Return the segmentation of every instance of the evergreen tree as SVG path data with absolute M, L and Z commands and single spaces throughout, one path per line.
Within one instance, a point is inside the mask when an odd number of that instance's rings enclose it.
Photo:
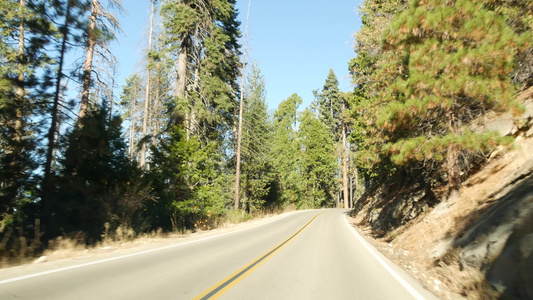
M 299 121 L 300 122 L 298 135 L 301 154 L 301 163 L 300 167 L 301 173 L 305 186 L 305 192 L 300 200 L 300 205 L 307 208 L 328 207 L 334 207 L 335 203 L 333 197 L 336 191 L 335 176 L 337 172 L 337 160 L 335 154 L 335 144 L 332 139 L 328 129 L 325 124 L 318 120 L 314 114 L 307 108 L 300 116 Z
M 54 189 L 54 185 L 53 178 L 55 175 L 52 169 L 54 163 L 56 159 L 54 154 L 57 150 L 57 137 L 60 130 L 61 108 L 66 105 L 63 96 L 65 89 L 65 78 L 69 75 L 65 74 L 66 64 L 66 56 L 72 44 L 76 45 L 81 39 L 81 35 L 78 31 L 83 28 L 82 17 L 85 10 L 85 3 L 77 0 L 53 1 L 53 6 L 49 9 L 45 6 L 40 8 L 48 13 L 55 22 L 62 23 L 58 28 L 58 37 L 55 41 L 55 46 L 57 53 L 57 60 L 55 72 L 48 72 L 46 75 L 48 84 L 42 88 L 46 91 L 49 87 L 53 89 L 52 95 L 42 97 L 45 98 L 52 98 L 51 103 L 44 107 L 44 114 L 50 115 L 49 127 L 47 137 L 46 135 L 47 142 L 44 166 L 44 172 L 41 187 L 41 218 L 45 226 L 50 214 L 49 197 Z
M 30 121 L 38 102 L 41 98 L 38 92 L 38 88 L 41 81 L 39 76 L 46 71 L 51 64 L 45 48 L 49 44 L 49 39 L 55 32 L 52 27 L 49 19 L 39 13 L 39 8 L 43 1 L 10 0 L 0 3 L 0 55 L 1 59 L 0 70 L 0 214 L 0 231 L 11 221 L 13 212 L 21 210 L 21 206 L 24 201 L 35 197 L 35 186 L 32 177 L 36 176 L 32 172 L 36 167 L 34 159 L 36 143 L 35 138 L 37 128 Z
M 114 15 L 103 5 L 101 0 L 91 0 L 90 5 L 84 7 L 90 11 L 88 18 L 88 26 L 83 27 L 86 53 L 82 69 L 81 79 L 82 83 L 81 100 L 79 114 L 81 120 L 90 110 L 90 91 L 93 86 L 92 77 L 93 67 L 95 54 L 101 53 L 105 53 L 103 57 L 105 61 L 113 61 L 112 55 L 108 50 L 109 43 L 116 39 L 116 33 L 121 31 L 119 22 Z M 120 14 L 123 10 L 121 0 L 107 0 L 106 3 L 108 8 L 119 12 Z M 96 105 L 99 100 L 97 95 L 95 103 Z M 104 51 L 98 51 L 97 47 L 98 47 Z
M 152 71 L 154 64 L 152 60 L 153 56 L 152 51 L 153 36 L 154 28 L 154 17 L 156 9 L 157 0 L 152 0 L 151 4 L 150 25 L 148 41 L 148 48 L 147 50 L 148 54 L 147 58 L 148 58 L 146 74 L 145 99 L 144 103 L 142 135 L 146 137 L 149 131 L 148 125 L 150 116 L 150 111 L 149 107 L 151 106 L 151 87 L 152 89 L 151 79 Z M 141 146 L 141 150 L 140 165 L 143 169 L 145 167 L 146 155 L 147 147 L 145 142 Z
M 139 75 L 135 73 L 126 78 L 126 84 L 123 86 L 121 96 L 121 104 L 125 109 L 125 118 L 129 121 L 128 140 L 128 153 L 131 159 L 138 159 L 138 152 L 137 145 L 140 139 L 139 132 L 140 127 L 139 123 L 142 118 L 140 112 L 142 108 L 141 104 L 143 99 L 143 84 Z
M 488 10 L 494 11 L 497 14 L 502 16 L 510 27 L 518 34 L 530 33 L 533 32 L 533 1 L 529 0 L 482 0 Z M 521 89 L 525 90 L 533 85 L 533 45 L 529 45 L 526 49 L 522 49 L 518 54 L 515 69 L 512 75 L 512 78 L 514 82 L 521 84 Z
M 276 179 L 279 185 L 281 200 L 283 206 L 300 198 L 300 194 L 302 190 L 302 184 L 300 169 L 300 160 L 299 145 L 297 137 L 297 110 L 302 101 L 301 97 L 296 94 L 294 94 L 287 99 L 281 102 L 274 115 L 273 125 L 274 133 L 271 152 L 272 162 L 276 175 Z
M 271 166 L 269 154 L 272 138 L 272 127 L 267 113 L 266 94 L 264 79 L 257 65 L 253 64 L 247 79 L 247 84 L 245 90 L 245 105 L 243 118 L 242 157 L 241 155 L 242 165 L 241 176 L 242 187 L 241 192 L 244 205 L 249 212 L 260 208 L 264 205 L 266 196 L 269 192 L 269 185 L 272 181 Z
M 513 63 L 517 51 L 524 41 L 524 37 L 518 37 L 505 23 L 501 17 L 483 8 L 483 4 L 462 0 L 453 1 L 433 0 L 429 1 L 412 1 L 409 9 L 397 17 L 384 39 L 384 48 L 387 52 L 387 63 L 382 64 L 376 75 L 380 77 L 378 101 L 373 103 L 380 107 L 372 125 L 380 135 L 366 151 L 375 151 L 379 142 L 384 143 L 381 152 L 390 157 L 395 164 L 402 165 L 414 162 L 435 161 L 439 162 L 445 159 L 450 192 L 454 193 L 459 188 L 460 180 L 459 154 L 463 151 L 478 151 L 487 149 L 502 141 L 493 133 L 476 133 L 466 126 L 489 110 L 501 110 L 514 109 L 515 89 L 508 76 L 513 69 Z
M 47 236 L 52 237 L 63 233 L 72 233 L 80 231 L 86 234 L 89 241 L 97 241 L 104 230 L 104 224 L 109 221 L 115 228 L 126 220 L 131 224 L 134 212 L 143 206 L 139 205 L 149 198 L 148 194 L 133 187 L 140 182 L 140 173 L 135 164 L 131 163 L 126 154 L 126 146 L 121 136 L 121 119 L 118 117 L 108 118 L 108 109 L 103 105 L 100 109 L 85 116 L 83 121 L 84 127 L 75 127 L 68 137 L 68 145 L 63 156 L 62 169 L 57 180 L 58 190 L 52 196 L 50 221 Z M 133 191 L 135 195 L 127 195 Z
M 230 191 L 226 184 L 232 166 L 233 142 L 231 134 L 234 120 L 234 110 L 239 90 L 237 82 L 239 74 L 239 36 L 237 14 L 234 0 L 215 1 L 195 0 L 188 1 L 176 0 L 163 1 L 161 12 L 164 28 L 163 38 L 167 53 L 172 58 L 177 58 L 177 81 L 175 95 L 175 103 L 169 106 L 173 108 L 171 124 L 184 130 L 184 135 L 167 132 L 159 142 L 163 148 L 169 149 L 163 157 L 184 151 L 173 146 L 193 147 L 195 151 L 185 161 L 187 171 L 180 175 L 190 195 L 172 204 L 176 210 L 172 213 L 175 217 L 174 227 L 191 226 L 192 219 L 203 216 L 208 209 L 211 216 L 220 215 L 220 205 L 224 206 Z M 185 218 L 182 213 L 191 206 L 198 209 L 188 211 Z
M 319 118 L 324 125 L 329 129 L 331 139 L 336 145 L 337 158 L 341 166 L 342 172 L 342 192 L 345 198 L 344 201 L 347 209 L 349 203 L 348 198 L 348 190 L 347 157 L 346 153 L 348 128 L 347 126 L 348 114 L 345 113 L 346 107 L 346 96 L 340 92 L 338 85 L 339 85 L 338 79 L 331 68 L 321 92 L 314 91 L 316 99 L 312 105 L 314 109 L 318 111 Z M 335 174 L 337 178 L 341 174 Z
M 319 118 L 329 130 L 333 141 L 338 143 L 341 139 L 341 119 L 342 101 L 339 86 L 339 82 L 334 72 L 331 68 L 321 91 L 322 92 L 314 91 L 315 99 L 313 105 L 319 114 Z
M 366 0 L 360 8 L 362 27 L 355 35 L 355 47 L 356 57 L 349 61 L 348 66 L 354 87 L 354 91 L 346 99 L 350 113 L 352 125 L 349 139 L 356 152 L 354 157 L 358 168 L 362 169 L 366 179 L 366 184 L 370 183 L 370 178 L 386 180 L 389 176 L 390 171 L 393 170 L 387 157 L 378 155 L 381 147 L 385 142 L 381 133 L 382 129 L 372 125 L 372 120 L 380 108 L 380 99 L 378 95 L 380 88 L 379 84 L 387 80 L 393 80 L 393 78 L 383 78 L 375 75 L 377 71 L 383 63 L 388 61 L 388 53 L 383 51 L 382 42 L 383 34 L 397 15 L 406 10 L 410 2 L 406 0 L 396 1 Z
M 162 7 L 163 22 L 166 29 L 165 41 L 169 48 L 170 53 L 178 58 L 178 73 L 176 94 L 178 102 L 176 106 L 178 114 L 183 114 L 188 137 L 202 133 L 202 139 L 219 138 L 233 124 L 233 111 L 235 104 L 235 91 L 239 90 L 237 82 L 239 71 L 239 48 L 238 39 L 240 35 L 238 29 L 237 12 L 235 8 L 235 1 L 229 0 L 211 2 L 203 0 L 185 1 L 169 0 L 164 3 Z
M 221 154 L 217 152 L 216 142 L 212 142 L 203 147 L 197 137 L 187 139 L 183 127 L 174 126 L 167 137 L 158 144 L 162 146 L 154 150 L 154 157 L 151 163 L 154 167 L 150 171 L 149 176 L 153 185 L 153 190 L 158 197 L 158 201 L 149 204 L 148 209 L 153 226 L 159 226 L 169 229 L 186 229 L 195 228 L 199 221 L 215 222 L 217 218 L 224 214 L 226 210 L 227 201 L 230 197 L 229 193 L 224 191 L 224 186 L 228 183 L 228 178 L 222 171 L 218 162 L 221 158 Z

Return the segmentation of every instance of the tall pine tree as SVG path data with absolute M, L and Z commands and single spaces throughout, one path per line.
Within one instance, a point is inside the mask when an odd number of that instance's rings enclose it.
M 265 202 L 265 198 L 269 191 L 269 185 L 272 180 L 271 164 L 269 153 L 271 147 L 272 137 L 272 126 L 269 119 L 266 102 L 266 91 L 264 79 L 257 64 L 253 64 L 249 75 L 248 75 L 244 98 L 245 104 L 243 115 L 242 148 L 242 167 L 241 174 L 242 182 L 241 197 L 244 207 L 249 211 L 253 211 L 262 207 Z
M 398 16 L 384 38 L 384 48 L 388 55 L 388 62 L 383 64 L 376 74 L 383 79 L 379 96 L 382 105 L 373 125 L 382 129 L 383 139 L 387 144 L 381 150 L 390 156 L 394 163 L 400 165 L 417 162 L 446 160 L 449 191 L 453 194 L 458 190 L 460 183 L 460 172 L 459 157 L 463 151 L 477 151 L 489 149 L 501 141 L 494 133 L 477 133 L 467 127 L 471 122 L 491 109 L 501 111 L 518 108 L 513 102 L 516 96 L 515 89 L 509 77 L 517 51 L 524 43 L 524 37 L 519 37 L 509 28 L 501 17 L 483 8 L 483 4 L 465 0 L 447 1 L 441 0 L 421 1 L 411 1 L 410 8 Z
M 286 205 L 299 199 L 302 188 L 302 184 L 300 168 L 300 159 L 299 144 L 297 136 L 297 110 L 303 99 L 295 93 L 287 99 L 281 102 L 278 108 L 274 114 L 273 126 L 274 130 L 274 137 L 272 143 L 271 155 L 274 168 L 279 186 L 281 199 L 282 203 Z
M 300 124 L 298 133 L 300 149 L 299 148 L 301 162 L 300 166 L 300 170 L 305 187 L 304 188 L 303 196 L 300 200 L 302 206 L 307 208 L 328 207 L 332 207 L 335 205 L 334 196 L 337 191 L 336 187 L 335 176 L 337 172 L 337 161 L 335 153 L 336 148 L 327 126 L 323 123 L 307 108 L 300 116 L 299 120 Z
M 30 199 L 35 196 L 31 178 L 37 175 L 32 172 L 36 167 L 35 156 L 36 139 L 35 139 L 37 127 L 33 126 L 31 118 L 37 106 L 43 98 L 38 89 L 44 80 L 42 74 L 48 72 L 51 62 L 46 47 L 56 32 L 47 16 L 40 14 L 40 7 L 44 5 L 43 1 L 33 0 L 10 0 L 0 3 L 0 149 L 0 232 L 12 219 L 12 214 L 16 211 L 20 212 L 23 201 Z
M 329 130 L 333 141 L 338 142 L 341 140 L 341 121 L 342 103 L 341 94 L 339 88 L 339 82 L 334 72 L 331 68 L 321 91 L 314 91 L 315 99 L 313 105 L 319 114 L 319 118 Z

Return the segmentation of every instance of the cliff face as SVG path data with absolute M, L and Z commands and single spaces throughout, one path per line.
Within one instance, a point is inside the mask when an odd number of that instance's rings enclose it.
M 533 299 L 533 246 L 533 174 L 533 160 L 526 163 L 531 167 L 525 178 L 521 179 L 505 188 L 482 215 L 467 231 L 464 235 L 453 238 L 452 246 L 449 251 L 460 248 L 459 261 L 461 268 L 471 267 L 485 273 L 487 281 L 491 286 L 485 285 L 484 289 L 487 294 L 499 293 L 509 299 Z
M 485 122 L 485 126 L 516 137 L 515 146 L 509 149 L 500 148 L 493 152 L 485 166 L 463 183 L 459 197 L 448 200 L 438 198 L 426 187 L 417 185 L 399 190 L 389 187 L 354 205 L 355 222 L 360 226 L 366 226 L 377 240 L 377 244 L 389 243 L 384 248 L 392 260 L 396 260 L 437 294 L 445 299 L 467 298 L 472 299 L 502 298 L 507 299 L 533 299 L 533 209 L 533 87 L 522 94 L 520 99 L 526 110 L 521 116 L 515 117 L 509 115 L 493 116 Z

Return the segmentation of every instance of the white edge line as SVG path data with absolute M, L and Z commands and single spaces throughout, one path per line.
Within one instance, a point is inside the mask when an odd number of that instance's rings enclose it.
M 282 217 L 274 219 L 266 223 L 259 224 L 254 226 L 212 236 L 196 240 L 175 244 L 159 248 L 151 249 L 143 251 L 120 256 L 101 260 L 93 262 L 61 268 L 37 273 L 27 275 L 4 280 L 0 280 L 0 285 L 42 276 L 51 274 L 70 270 L 99 264 L 122 259 L 141 255 L 159 251 L 182 246 L 186 245 L 216 238 L 248 230 L 269 224 L 275 221 L 283 219 L 295 213 L 289 213 Z M 296 212 L 302 212 L 301 210 Z
M 425 298 L 408 283 L 397 273 L 376 253 L 377 250 L 373 247 L 369 245 L 370 244 L 359 235 L 352 225 L 350 225 L 346 217 L 348 215 L 344 214 L 344 219 L 346 224 L 354 235 L 373 256 L 400 284 L 416 299 L 425 300 Z

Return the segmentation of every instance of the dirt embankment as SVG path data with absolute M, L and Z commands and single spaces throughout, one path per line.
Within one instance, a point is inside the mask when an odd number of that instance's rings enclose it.
M 517 119 L 505 114 L 490 120 L 486 124 L 503 133 L 517 137 L 513 148 L 494 150 L 485 166 L 463 183 L 459 197 L 445 201 L 436 201 L 423 189 L 415 190 L 407 204 L 397 205 L 392 208 L 376 207 L 377 201 L 362 206 L 352 220 L 360 230 L 376 238 L 374 242 L 377 248 L 417 278 L 442 299 L 533 299 L 533 211 L 533 87 L 521 95 L 521 99 L 526 107 L 526 113 Z M 379 232 L 382 227 L 379 218 L 386 215 L 400 217 L 404 220 L 393 231 Z

